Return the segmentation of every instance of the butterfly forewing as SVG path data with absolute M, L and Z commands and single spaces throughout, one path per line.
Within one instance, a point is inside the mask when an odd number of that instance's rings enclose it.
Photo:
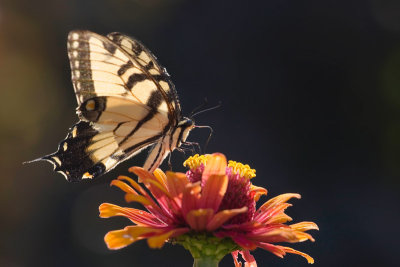
M 175 115 L 178 119 L 180 116 L 180 106 L 178 98 L 173 84 L 170 79 L 170 77 L 165 68 L 160 65 L 157 60 L 155 56 L 142 44 L 137 40 L 130 38 L 119 33 L 115 32 L 107 35 L 108 38 L 118 45 L 128 53 L 143 70 L 156 80 L 159 88 L 165 95 L 164 96 L 167 100 L 167 102 L 170 106 L 170 111 L 175 111 Z M 125 69 L 121 69 L 121 71 L 125 71 Z
M 93 178 L 108 171 L 124 160 L 129 158 L 148 146 L 154 144 L 154 148 L 145 164 L 150 171 L 154 170 L 171 150 L 178 144 L 178 140 L 172 140 L 187 128 L 176 128 L 181 118 L 179 102 L 173 85 L 166 70 L 158 64 L 154 55 L 139 42 L 118 33 L 112 33 L 106 37 L 87 31 L 74 31 L 69 34 L 68 41 L 68 53 L 70 60 L 72 79 L 78 104 L 77 112 L 81 121 L 71 127 L 65 140 L 60 143 L 58 151 L 41 159 L 51 161 L 55 166 L 55 170 L 65 175 L 69 181 L 79 181 L 85 178 Z

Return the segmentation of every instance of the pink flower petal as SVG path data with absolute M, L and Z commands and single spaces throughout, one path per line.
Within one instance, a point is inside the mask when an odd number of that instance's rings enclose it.
M 243 258 L 246 262 L 245 263 L 245 267 L 257 267 L 257 264 L 254 258 L 250 253 L 249 250 L 243 250 L 245 251 L 240 251 L 240 254 L 241 252 Z

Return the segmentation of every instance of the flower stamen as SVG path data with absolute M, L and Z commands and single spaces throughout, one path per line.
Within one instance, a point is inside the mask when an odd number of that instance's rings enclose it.
M 190 156 L 185 162 L 184 160 L 183 166 L 188 167 L 189 167 L 189 169 L 193 170 L 197 169 L 202 163 L 205 166 L 210 156 L 209 154 L 203 155 L 195 154 L 194 156 Z
M 249 165 L 247 164 L 242 164 L 242 163 L 230 160 L 228 163 L 228 167 L 232 168 L 232 172 L 236 174 L 238 174 L 242 177 L 246 177 L 246 178 L 250 179 L 256 176 L 255 172 L 257 171 L 255 169 L 251 169 Z

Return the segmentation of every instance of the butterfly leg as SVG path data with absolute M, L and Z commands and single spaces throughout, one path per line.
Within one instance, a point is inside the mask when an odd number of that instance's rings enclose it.
M 199 144 L 200 143 L 195 142 L 184 142 L 184 145 L 187 145 L 191 147 L 192 154 L 195 154 L 196 152 L 196 147 L 201 155 L 202 152 L 201 148 Z

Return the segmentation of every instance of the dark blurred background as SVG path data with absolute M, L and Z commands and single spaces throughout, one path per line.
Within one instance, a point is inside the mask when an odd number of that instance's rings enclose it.
M 95 1 L 83 0 L 61 1 L 2 0 L 0 4 L 0 132 L 1 204 L 0 266 L 191 266 L 192 258 L 182 247 L 166 244 L 162 250 L 150 250 L 144 240 L 119 251 L 108 251 L 103 241 L 104 233 L 129 224 L 125 218 L 98 219 L 98 207 L 103 201 L 124 205 L 122 192 L 108 186 L 111 180 L 121 174 L 126 174 L 129 166 L 143 164 L 145 152 L 95 181 L 70 185 L 46 163 L 21 165 L 26 161 L 55 151 L 67 130 L 77 119 L 75 112 L 76 103 L 71 82 L 66 47 L 67 33 L 74 29 L 87 29 L 103 34 L 118 30 L 136 37 L 152 50 L 171 75 L 179 93 L 185 115 L 207 98 L 211 106 L 222 100 L 222 108 L 197 116 L 196 124 L 213 126 L 215 133 L 206 152 L 224 152 L 228 158 L 249 164 L 258 171 L 253 183 L 268 188 L 270 197 L 287 192 L 300 192 L 304 198 L 294 201 L 288 213 L 295 221 L 310 220 L 318 223 L 321 230 L 313 233 L 316 243 L 307 242 L 291 246 L 314 256 L 317 266 L 397 266 L 399 253 L 400 195 L 400 2 L 377 0 L 269 0 L 263 1 L 103 0 Z M 266 251 L 258 250 L 254 253 L 259 266 L 306 266 L 306 261 L 299 256 L 289 255 L 283 260 Z M 209 132 L 200 129 L 192 132 L 189 140 L 205 143 Z M 182 170 L 183 154 L 176 151 L 173 155 L 174 170 Z M 226 256 L 220 266 L 234 266 L 231 257 Z

